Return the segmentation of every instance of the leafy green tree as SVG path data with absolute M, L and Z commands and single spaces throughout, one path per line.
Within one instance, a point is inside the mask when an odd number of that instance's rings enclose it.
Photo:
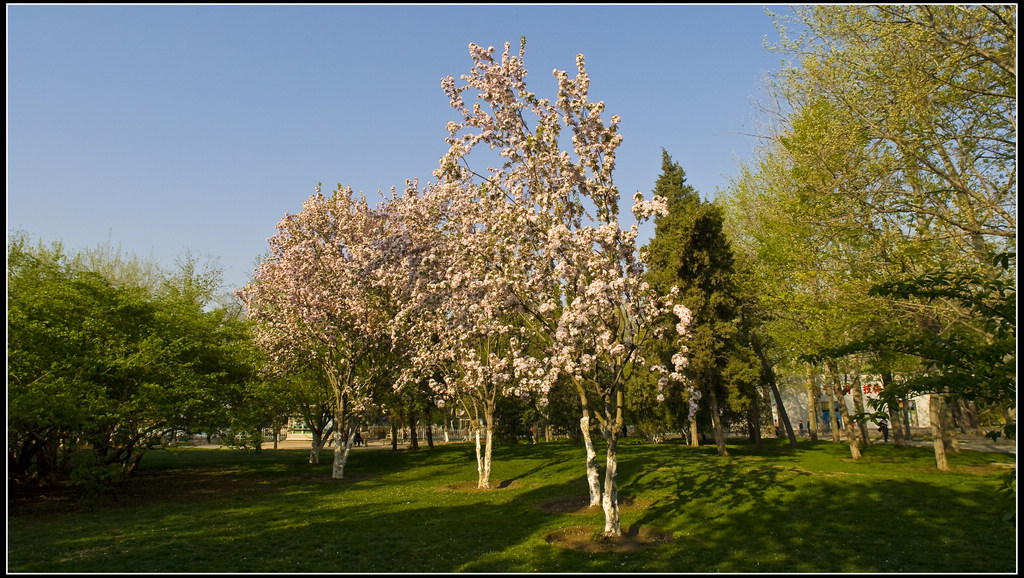
M 79 352 L 87 338 L 81 328 L 87 320 L 90 284 L 97 281 L 94 276 L 75 281 L 62 266 L 66 259 L 61 245 L 30 247 L 26 237 L 9 238 L 7 254 L 8 352 L 8 476 L 15 480 L 32 480 L 45 484 L 53 484 L 66 477 L 71 454 L 77 449 L 79 436 L 91 418 L 88 409 L 81 401 L 84 388 L 78 387 L 76 376 L 85 360 Z
M 796 165 L 783 142 L 773 142 L 759 152 L 753 169 L 745 166 L 727 190 L 720 192 L 719 199 L 727 213 L 726 225 L 737 256 L 738 282 L 744 298 L 743 315 L 750 334 L 750 343 L 769 382 L 777 383 L 777 368 L 797 368 L 793 362 L 803 355 L 822 361 L 821 352 L 856 339 L 892 319 L 892 301 L 867 295 L 872 283 L 880 280 L 884 268 L 878 264 L 876 240 L 869 231 L 829 215 L 836 197 L 817 194 L 815 183 L 821 175 Z M 851 454 L 858 455 L 862 441 L 850 435 Z M 808 392 L 810 401 L 816 402 L 820 393 L 813 385 Z M 800 127 L 811 132 L 820 126 L 806 121 Z M 788 435 L 795 444 L 789 419 L 783 419 Z M 834 442 L 840 441 L 838 429 L 832 428 Z M 843 363 L 844 368 L 852 371 L 856 363 Z
M 891 300 L 896 320 L 850 340 L 869 351 L 909 353 L 920 359 L 923 371 L 906 382 L 917 391 L 970 399 L 983 390 L 1015 393 L 1015 381 L 1005 377 L 1016 356 L 1004 352 L 1015 326 L 1006 323 L 1005 307 L 974 307 L 975 296 L 986 295 L 998 301 L 1015 298 L 1015 280 L 1016 190 L 1016 6 L 910 6 L 804 7 L 796 12 L 807 33 L 799 42 L 783 38 L 781 48 L 799 57 L 799 64 L 782 77 L 777 91 L 794 110 L 792 128 L 782 139 L 800 175 L 816 175 L 811 196 L 829 219 L 862 229 L 874 241 L 873 260 L 884 276 L 870 280 L 868 295 Z
M 189 290 L 200 281 L 193 270 L 167 275 L 155 291 L 145 287 L 113 284 L 101 274 L 75 269 L 75 260 L 65 255 L 60 245 L 30 247 L 24 235 L 8 241 L 8 461 L 13 479 L 55 484 L 71 473 L 71 456 L 77 449 L 88 448 L 95 459 L 75 472 L 77 480 L 102 480 L 132 472 L 148 449 L 214 420 L 234 391 L 243 387 L 252 374 L 250 337 L 244 325 L 224 317 L 222 310 L 206 311 L 200 293 Z
M 1016 7 L 1012 5 L 985 6 L 933 5 L 857 6 L 817 5 L 798 7 L 791 18 L 779 18 L 783 31 L 779 49 L 794 58 L 796 64 L 783 72 L 774 88 L 797 118 L 812 111 L 817 133 L 791 149 L 799 166 L 812 167 L 823 177 L 819 191 L 842 197 L 854 210 L 842 215 L 844 221 L 883 231 L 894 239 L 939 240 L 979 262 L 987 261 L 992 244 L 1005 248 L 1015 237 L 1016 205 Z M 785 37 L 785 26 L 794 20 L 806 31 L 798 40 Z
M 779 48 L 794 58 L 771 86 L 779 122 L 768 136 L 753 169 L 743 171 L 728 193 L 730 228 L 766 318 L 767 343 L 785 354 L 823 361 L 833 375 L 870 362 L 886 379 L 893 401 L 902 393 L 896 383 L 936 385 L 936 376 L 944 375 L 942 359 L 935 359 L 935 346 L 988 368 L 973 375 L 1006 375 L 983 357 L 1006 346 L 990 329 L 999 316 L 969 306 L 948 291 L 951 279 L 974 292 L 988 286 L 1008 287 L 1015 271 L 1016 167 L 1015 6 L 835 6 L 796 7 L 793 18 L 779 18 L 782 37 Z M 964 396 L 979 380 L 953 381 L 942 395 Z M 793 21 L 805 32 L 795 40 L 786 36 Z M 994 265 L 1002 253 L 1007 266 Z M 898 368 L 905 374 L 890 380 Z

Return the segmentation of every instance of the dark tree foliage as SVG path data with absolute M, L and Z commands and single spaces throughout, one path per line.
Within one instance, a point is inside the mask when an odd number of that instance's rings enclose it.
M 746 411 L 746 407 L 729 407 L 736 404 L 749 404 L 752 393 L 749 379 L 733 379 L 746 373 L 735 366 L 750 356 L 733 359 L 738 350 L 737 321 L 739 306 L 733 275 L 733 255 L 723 229 L 724 217 L 720 208 L 714 203 L 703 201 L 694 189 L 685 182 L 685 171 L 663 150 L 662 173 L 656 181 L 654 194 L 666 199 L 669 213 L 655 218 L 655 234 L 645 249 L 648 267 L 647 280 L 655 290 L 667 294 L 674 286 L 679 288 L 679 300 L 693 313 L 692 336 L 684 343 L 689 349 L 688 376 L 702 393 L 702 404 L 713 393 L 718 402 L 721 415 L 735 417 Z M 671 354 L 679 349 L 673 344 L 660 342 L 649 355 L 658 355 L 667 367 L 671 367 Z M 671 313 L 664 322 L 672 327 L 679 321 Z M 728 378 L 723 373 L 732 361 Z

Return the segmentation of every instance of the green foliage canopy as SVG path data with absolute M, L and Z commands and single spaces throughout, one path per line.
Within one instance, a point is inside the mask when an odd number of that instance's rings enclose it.
M 132 471 L 147 448 L 161 442 L 161 436 L 213 427 L 226 421 L 229 409 L 243 404 L 256 360 L 246 324 L 219 309 L 205 310 L 203 282 L 189 258 L 179 275 L 167 275 L 159 288 L 115 284 L 95 271 L 79 270 L 60 245 L 31 247 L 24 235 L 8 242 L 8 461 L 13 478 L 53 484 L 70 474 L 70 457 L 77 449 L 89 448 L 96 464 L 75 473 L 82 478 L 104 478 Z

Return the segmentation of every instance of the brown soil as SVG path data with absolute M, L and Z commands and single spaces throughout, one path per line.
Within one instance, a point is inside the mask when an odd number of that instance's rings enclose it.
M 485 489 L 479 488 L 476 481 L 468 481 L 445 485 L 438 488 L 438 491 L 483 491 L 483 492 L 501 489 L 514 488 L 519 487 L 518 482 L 513 480 L 507 480 L 494 483 L 491 488 Z
M 667 531 L 653 528 L 632 526 L 623 529 L 623 535 L 618 537 L 605 537 L 600 535 L 604 525 L 578 525 L 557 530 L 548 534 L 545 538 L 547 542 L 555 546 L 589 552 L 633 553 L 648 548 L 672 542 L 674 538 L 673 534 Z
M 559 547 L 590 552 L 604 552 L 629 553 L 671 542 L 674 538 L 671 532 L 654 528 L 633 526 L 623 529 L 623 535 L 618 537 L 605 537 L 601 535 L 604 529 L 603 525 L 577 525 L 564 528 L 549 533 L 545 538 L 548 543 Z M 603 511 L 600 506 L 590 506 L 588 495 L 575 495 L 550 499 L 539 503 L 537 507 L 546 512 L 553 513 L 584 514 L 598 514 Z M 619 511 L 625 511 L 645 509 L 650 506 L 650 502 L 625 495 L 619 495 Z

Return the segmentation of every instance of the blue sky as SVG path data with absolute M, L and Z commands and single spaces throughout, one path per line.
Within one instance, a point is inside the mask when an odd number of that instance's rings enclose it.
M 525 36 L 529 88 L 543 97 L 554 95 L 553 68 L 574 72 L 576 53 L 585 54 L 593 99 L 606 102 L 606 115 L 619 114 L 623 139 L 615 174 L 627 216 L 634 191 L 649 195 L 660 172 L 663 147 L 687 172 L 688 182 L 706 197 L 725 187 L 755 147 L 759 115 L 752 100 L 761 97 L 764 75 L 778 70 L 783 56 L 765 50 L 764 41 L 777 42 L 778 33 L 762 5 L 567 5 L 267 5 L 7 6 L 7 233 L 23 231 L 36 240 L 61 241 L 72 250 L 110 244 L 169 266 L 187 251 L 203 259 L 215 258 L 223 269 L 226 289 L 244 286 L 283 213 L 298 211 L 320 181 L 328 191 L 340 182 L 372 197 L 379 190 L 402 189 L 406 178 L 427 182 L 445 148 L 446 122 L 457 119 L 441 89 L 440 78 L 470 71 L 469 42 L 500 48 Z

